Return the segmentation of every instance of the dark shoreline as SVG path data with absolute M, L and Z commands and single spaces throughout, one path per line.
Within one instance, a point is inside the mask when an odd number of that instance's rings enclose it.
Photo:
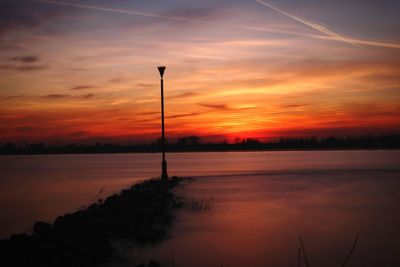
M 190 152 L 233 152 L 256 151 L 325 151 L 348 150 L 396 150 L 400 149 L 400 134 L 392 134 L 394 135 L 376 136 L 342 137 L 314 138 L 282 138 L 277 141 L 271 142 L 262 142 L 255 139 L 248 139 L 238 140 L 234 143 L 221 142 L 219 143 L 205 143 L 201 141 L 200 137 L 195 136 L 183 137 L 173 142 L 166 143 L 166 151 L 175 153 Z M 60 154 L 104 154 L 127 153 L 161 153 L 161 144 L 156 142 L 149 144 L 124 144 L 126 145 L 107 143 L 83 144 L 75 144 L 53 145 L 41 143 L 34 143 L 23 145 L 17 145 L 13 143 L 0 144 L 0 155 L 11 155 Z
M 373 148 L 362 147 L 358 148 L 318 148 L 320 149 L 313 148 L 293 149 L 295 148 L 281 149 L 236 149 L 214 150 L 184 150 L 186 151 L 178 150 L 168 150 L 168 153 L 203 153 L 234 152 L 279 152 L 302 151 L 306 152 L 318 151 L 322 152 L 325 151 L 380 151 L 378 150 L 387 151 L 395 151 L 400 150 L 400 147 L 379 147 Z M 160 151 L 143 151 L 121 152 L 109 152 L 105 151 L 103 152 L 83 152 L 79 153 L 75 152 L 67 153 L 68 152 L 62 153 L 10 153 L 4 154 L 0 153 L 0 156 L 24 156 L 29 155 L 33 156 L 48 155 L 98 155 L 121 154 L 157 154 L 162 152 Z
M 106 263 L 111 260 L 117 255 L 117 251 L 112 245 L 112 240 L 117 239 L 132 241 L 140 245 L 155 244 L 167 238 L 169 227 L 172 223 L 173 218 L 172 211 L 183 206 L 182 200 L 174 195 L 171 190 L 180 183 L 182 179 L 175 177 L 168 180 L 153 179 L 142 182 L 111 196 L 104 200 L 100 199 L 85 209 L 57 217 L 53 224 L 37 221 L 33 227 L 33 234 L 13 234 L 7 239 L 0 240 L 0 260 L 8 266 L 50 266 L 74 266 L 91 267 Z

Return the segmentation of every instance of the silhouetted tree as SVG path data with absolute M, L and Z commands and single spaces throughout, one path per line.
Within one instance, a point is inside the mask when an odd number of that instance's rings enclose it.
M 178 139 L 177 144 L 177 145 L 182 146 L 191 146 L 200 144 L 200 137 L 196 136 L 186 136 L 188 137 L 183 137 Z
M 219 143 L 205 143 L 201 142 L 201 138 L 197 136 L 188 136 L 179 138 L 174 144 L 166 140 L 167 148 L 168 151 L 226 151 L 249 150 L 288 149 L 363 149 L 375 149 L 379 148 L 392 149 L 396 149 L 400 148 L 400 134 L 392 134 L 394 135 L 376 136 L 346 137 L 330 137 L 318 139 L 314 137 L 306 138 L 281 138 L 273 142 L 261 142 L 257 139 L 249 138 L 245 139 L 235 138 L 234 143 L 227 143 L 225 140 Z M 158 138 L 155 142 L 148 144 L 123 145 L 96 143 L 93 145 L 80 145 L 76 144 L 60 145 L 46 145 L 42 143 L 30 144 L 23 146 L 18 146 L 10 142 L 0 145 L 0 154 L 54 154 L 77 153 L 121 153 L 144 152 L 159 152 L 161 149 L 161 138 Z

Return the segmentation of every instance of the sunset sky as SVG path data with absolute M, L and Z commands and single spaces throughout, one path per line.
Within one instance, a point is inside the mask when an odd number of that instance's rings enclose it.
M 266 140 L 279 137 L 308 136 L 387 134 L 400 132 L 400 0 L 261 0 L 203 0 L 199 1 L 179 0 L 81 0 L 67 1 L 0 0 L 0 142 L 74 142 L 83 141 L 142 142 L 151 141 L 160 136 L 160 91 L 157 65 L 165 65 L 166 131 L 169 139 L 187 135 L 198 135 L 209 140 L 232 140 L 236 137 Z

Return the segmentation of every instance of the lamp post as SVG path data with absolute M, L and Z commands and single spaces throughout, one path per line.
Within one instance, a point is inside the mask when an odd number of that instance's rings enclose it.
M 161 117 L 162 123 L 161 128 L 162 126 L 162 141 L 161 139 L 162 145 L 162 169 L 161 178 L 166 180 L 168 179 L 167 168 L 167 163 L 165 159 L 165 139 L 164 120 L 164 92 L 163 88 L 164 86 L 163 81 L 163 77 L 166 67 L 164 66 L 159 66 L 158 68 L 161 78 Z

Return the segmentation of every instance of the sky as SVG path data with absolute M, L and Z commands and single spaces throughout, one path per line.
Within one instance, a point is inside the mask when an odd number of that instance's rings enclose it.
M 39 142 L 56 143 L 104 141 L 109 142 L 150 142 L 160 137 L 160 77 L 156 67 L 163 64 L 167 67 L 164 78 L 166 129 L 167 140 L 189 135 L 198 135 L 205 140 L 218 141 L 239 138 L 275 139 L 280 137 L 380 135 L 400 132 L 400 21 L 400 0 L 204 0 L 200 1 L 178 0 L 74 0 L 68 1 L 0 0 L 0 142 Z

